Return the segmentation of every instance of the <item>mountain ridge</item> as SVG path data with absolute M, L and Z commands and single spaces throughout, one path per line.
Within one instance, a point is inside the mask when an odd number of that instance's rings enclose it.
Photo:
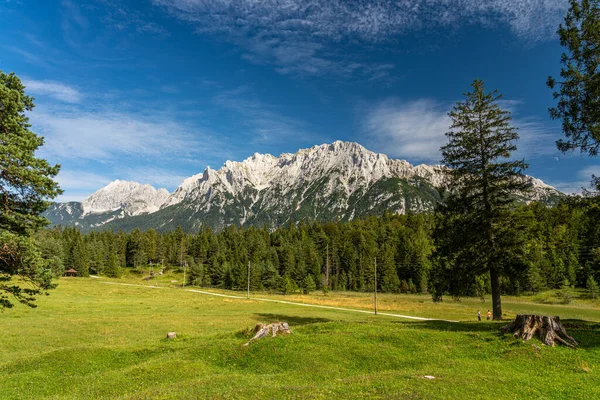
M 330 144 L 317 145 L 294 153 L 282 153 L 279 157 L 256 153 L 242 161 L 226 161 L 218 171 L 207 167 L 202 173 L 186 178 L 173 193 L 135 182 L 115 181 L 97 191 L 80 203 L 56 203 L 45 213 L 53 224 L 75 225 L 85 230 L 101 228 L 116 229 L 151 228 L 166 230 L 181 225 L 190 230 L 197 230 L 203 224 L 219 230 L 228 225 L 266 225 L 272 227 L 298 220 L 349 220 L 361 216 L 378 214 L 385 210 L 395 213 L 431 211 L 439 199 L 438 189 L 443 183 L 445 167 L 440 165 L 412 165 L 405 160 L 393 159 L 384 154 L 370 151 L 357 143 L 337 141 Z M 530 194 L 522 197 L 522 201 L 540 201 L 552 204 L 562 193 L 538 179 L 526 177 L 532 189 Z

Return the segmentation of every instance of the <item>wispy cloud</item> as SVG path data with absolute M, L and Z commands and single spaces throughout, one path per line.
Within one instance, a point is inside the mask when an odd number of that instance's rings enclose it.
M 372 62 L 349 59 L 342 54 L 336 54 L 335 47 L 329 44 L 359 41 L 365 44 L 391 42 L 396 38 L 411 32 L 476 24 L 490 27 L 507 26 L 516 37 L 532 42 L 548 39 L 554 36 L 556 29 L 568 7 L 568 0 L 379 0 L 343 1 L 321 0 L 152 0 L 154 4 L 162 7 L 171 15 L 194 25 L 200 34 L 212 34 L 216 37 L 234 42 L 246 50 L 244 57 L 254 62 L 274 64 L 277 72 L 284 74 L 294 73 L 302 75 L 349 74 L 379 78 L 387 76 L 387 67 Z
M 337 52 L 320 43 L 311 42 L 297 38 L 274 37 L 270 35 L 258 35 L 247 39 L 238 39 L 238 43 L 248 50 L 241 56 L 246 60 L 255 64 L 270 64 L 275 66 L 275 71 L 282 75 L 319 76 L 328 76 L 341 79 L 353 77 L 370 81 L 387 79 L 396 65 L 389 63 L 379 63 L 357 60 Z
M 80 190 L 87 191 L 92 190 L 96 190 L 112 181 L 108 177 L 93 173 L 87 172 L 68 170 L 61 170 L 56 179 L 62 189 L 67 191 Z
M 420 162 L 439 162 L 441 158 L 440 147 L 447 141 L 445 134 L 449 129 L 451 121 L 447 114 L 452 106 L 427 99 L 405 102 L 393 98 L 381 102 L 367 109 L 366 114 L 361 116 L 362 131 L 366 139 L 374 149 L 381 151 L 393 156 Z M 514 117 L 512 123 L 518 129 L 519 139 L 517 143 L 518 151 L 512 155 L 516 158 L 525 158 L 546 157 L 558 154 L 554 142 L 558 134 L 548 123 L 532 118 Z M 512 100 L 503 100 L 500 106 L 516 114 L 520 102 Z
M 61 202 L 80 201 L 93 192 L 106 185 L 111 181 L 108 177 L 93 173 L 88 172 L 62 169 L 56 179 L 62 189 L 66 192 L 55 200 Z
M 41 81 L 38 80 L 24 79 L 23 82 L 26 87 L 26 91 L 35 94 L 49 96 L 61 101 L 71 103 L 76 103 L 80 102 L 83 96 L 77 89 L 59 82 L 47 80 Z
M 46 66 L 47 63 L 45 59 L 37 54 L 30 52 L 24 50 L 18 47 L 12 46 L 2 46 L 4 48 L 21 56 L 24 61 L 30 64 L 41 66 Z
M 450 125 L 450 120 L 447 115 L 448 107 L 432 100 L 424 99 L 411 102 L 402 102 L 397 99 L 388 99 L 369 109 L 362 123 L 363 132 L 367 141 L 375 150 L 384 152 L 391 156 L 426 162 L 438 162 L 441 158 L 439 148 L 445 141 L 445 133 Z
M 593 166 L 588 166 L 582 169 L 574 176 L 572 180 L 566 181 L 556 181 L 549 183 L 553 186 L 565 193 L 572 194 L 581 194 L 585 190 L 591 189 L 592 174 L 593 175 L 600 178 L 600 165 L 591 165 Z
M 552 36 L 568 7 L 568 0 L 443 0 L 387 0 L 350 2 L 323 0 L 153 0 L 154 4 L 162 6 L 179 18 L 198 23 L 200 30 L 214 32 L 251 31 L 255 29 L 265 29 L 269 31 L 288 32 L 297 31 L 323 38 L 338 40 L 352 37 L 370 41 L 381 41 L 406 32 L 434 27 L 476 23 L 488 25 L 507 24 L 516 36 L 539 40 Z
M 100 160 L 111 160 L 123 155 L 141 157 L 159 156 L 163 159 L 167 154 L 171 157 L 183 157 L 190 156 L 194 149 L 200 148 L 197 135 L 192 135 L 191 130 L 183 125 L 170 119 L 124 113 L 116 111 L 96 111 L 66 110 L 54 111 L 43 110 L 33 113 L 30 117 L 32 123 L 46 139 L 45 151 L 60 158 L 74 158 Z
M 236 113 L 242 126 L 248 132 L 253 134 L 252 142 L 272 145 L 279 144 L 291 140 L 306 139 L 311 135 L 307 132 L 303 122 L 283 115 L 276 107 L 265 104 L 252 95 L 251 91 L 247 86 L 243 86 L 234 90 L 224 91 L 214 98 L 215 105 Z

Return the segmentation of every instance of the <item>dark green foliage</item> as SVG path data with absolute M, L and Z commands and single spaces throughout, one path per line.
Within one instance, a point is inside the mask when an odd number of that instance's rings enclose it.
M 547 84 L 552 89 L 558 86 L 559 90 L 554 93 L 554 98 L 559 100 L 557 106 L 550 109 L 550 114 L 553 119 L 560 119 L 567 140 L 558 140 L 557 145 L 560 150 L 567 151 L 579 148 L 582 152 L 586 152 L 593 156 L 597 155 L 600 148 L 600 72 L 598 67 L 600 62 L 600 4 L 597 0 L 570 0 L 570 8 L 565 18 L 564 23 L 559 26 L 558 33 L 562 45 L 566 51 L 560 59 L 563 66 L 559 82 L 550 76 Z
M 565 280 L 562 285 L 560 289 L 556 292 L 557 297 L 560 299 L 562 304 L 570 304 L 575 295 L 574 289 L 570 284 L 569 280 Z
M 113 254 L 109 254 L 111 255 L 108 258 L 108 262 L 104 270 L 105 275 L 109 277 L 117 278 L 121 276 L 122 274 L 122 269 L 119 263 L 117 255 Z
M 444 201 L 437 208 L 436 240 L 438 247 L 436 254 L 437 269 L 435 298 L 439 299 L 443 293 L 459 296 L 470 290 L 477 277 L 485 273 L 490 275 L 494 319 L 501 319 L 500 280 L 502 275 L 518 272 L 525 269 L 523 248 L 525 243 L 517 213 L 513 213 L 515 194 L 526 192 L 527 186 L 522 172 L 528 165 L 522 160 L 513 160 L 509 157 L 517 148 L 515 143 L 519 136 L 511 123 L 510 112 L 500 109 L 498 102 L 501 98 L 497 91 L 486 93 L 483 82 L 476 79 L 472 85 L 473 91 L 465 94 L 465 100 L 456 104 L 449 116 L 453 123 L 447 135 L 448 143 L 442 147 L 443 163 L 447 166 L 448 188 Z
M 182 261 L 187 262 L 187 284 L 209 287 L 246 290 L 249 261 L 251 289 L 293 293 L 301 291 L 332 290 L 373 291 L 374 268 L 377 257 L 378 290 L 382 292 L 420 293 L 430 291 L 484 297 L 490 293 L 490 277 L 483 272 L 475 274 L 462 259 L 479 256 L 474 250 L 460 245 L 467 234 L 459 214 L 447 214 L 447 218 L 425 214 L 393 215 L 385 212 L 381 217 L 370 217 L 349 222 L 306 223 L 290 224 L 273 231 L 265 228 L 240 228 L 231 226 L 216 233 L 206 226 L 195 234 L 186 233 L 183 228 L 161 234 L 153 230 L 125 232 L 91 232 L 83 235 L 75 228 L 55 228 L 39 232 L 37 237 L 44 258 L 59 257 L 65 268 L 80 268 L 75 259 L 87 254 L 90 270 L 105 275 L 115 275 L 110 269 L 116 260 L 120 268 L 140 268 L 137 257 L 143 253 L 153 268 L 179 269 Z M 600 228 L 596 222 L 600 208 L 592 199 L 572 199 L 552 208 L 536 203 L 516 208 L 509 226 L 515 226 L 514 240 L 525 242 L 520 253 L 507 252 L 507 262 L 501 282 L 503 292 L 512 294 L 536 292 L 545 288 L 560 289 L 565 278 L 571 283 L 574 270 L 576 286 L 585 287 L 588 275 L 600 276 L 600 250 L 595 258 L 593 249 L 600 248 Z M 431 257 L 435 245 L 435 256 Z M 327 268 L 329 280 L 326 284 Z
M 194 262 L 194 257 L 188 257 L 188 262 L 189 272 L 186 284 L 189 285 L 199 286 L 203 286 L 205 281 L 204 278 L 204 268 L 202 264 Z
M 557 146 L 561 151 L 566 152 L 579 148 L 581 152 L 587 153 L 591 156 L 597 156 L 600 149 L 600 16 L 600 2 L 596 0 L 570 0 L 570 7 L 563 23 L 558 29 L 561 45 L 566 49 L 561 57 L 562 69 L 558 80 L 552 77 L 548 78 L 547 84 L 550 89 L 557 89 L 553 93 L 554 98 L 559 100 L 557 106 L 549 109 L 551 118 L 561 120 L 563 132 L 566 138 L 557 141 Z M 600 191 L 600 177 L 592 177 L 596 187 Z
M 314 279 L 311 274 L 310 274 L 305 277 L 303 281 L 302 288 L 304 294 L 310 294 L 310 293 L 315 291 L 316 289 L 316 284 Z
M 51 166 L 46 160 L 36 157 L 35 153 L 44 143 L 43 138 L 32 132 L 25 113 L 33 110 L 34 106 L 33 98 L 25 94 L 25 87 L 14 73 L 6 74 L 0 71 L 0 265 L 0 309 L 14 306 L 9 299 L 10 294 L 18 302 L 34 307 L 35 296 L 45 292 L 53 287 L 51 280 L 53 274 L 61 271 L 55 255 L 47 254 L 45 261 L 41 256 L 33 237 L 34 233 L 47 224 L 48 220 L 41 215 L 51 203 L 47 201 L 62 193 L 53 179 L 58 173 L 59 165 Z M 22 283 L 12 283 L 13 276 L 18 276 L 29 285 L 21 287 Z
M 287 275 L 283 277 L 282 281 L 282 285 L 280 289 L 283 294 L 292 294 L 297 292 L 298 290 L 298 284 Z

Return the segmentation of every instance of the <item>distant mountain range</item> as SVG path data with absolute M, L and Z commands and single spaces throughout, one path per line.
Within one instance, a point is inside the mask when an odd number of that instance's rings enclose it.
M 336 141 L 331 143 L 300 150 L 294 154 L 283 153 L 278 157 L 257 153 L 241 162 L 228 161 L 217 172 L 209 167 L 202 173 L 186 179 L 173 193 L 144 184 L 116 180 L 93 194 L 81 202 L 55 203 L 44 214 L 54 225 L 77 226 L 86 231 L 96 229 L 155 229 L 163 231 L 181 227 L 187 231 L 197 231 L 203 224 L 217 230 L 229 225 L 274 227 L 302 220 L 351 220 L 358 217 L 381 214 L 385 210 L 394 213 L 420 212 L 431 211 L 439 200 L 437 188 L 443 183 L 443 166 L 412 165 L 403 160 L 390 159 L 385 155 L 372 152 L 356 143 Z M 555 204 L 564 194 L 538 179 L 527 177 L 531 190 L 527 195 L 518 196 L 521 201 L 540 201 L 547 204 Z

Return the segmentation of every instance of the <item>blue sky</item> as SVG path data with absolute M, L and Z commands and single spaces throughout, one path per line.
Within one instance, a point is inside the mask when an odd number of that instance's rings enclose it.
M 60 200 L 79 200 L 115 179 L 133 180 L 172 190 L 186 177 L 203 171 L 207 165 L 217 169 L 228 159 L 241 161 L 255 152 L 278 154 L 337 140 L 355 141 L 372 150 L 417 163 L 438 163 L 448 121 L 447 112 L 476 77 L 485 81 L 487 89 L 497 89 L 504 94 L 503 106 L 511 110 L 521 136 L 518 155 L 530 162 L 528 173 L 569 192 L 588 185 L 592 172 L 600 175 L 600 160 L 578 154 L 560 154 L 553 144 L 561 135 L 559 123 L 549 120 L 547 110 L 554 102 L 545 82 L 548 75 L 558 75 L 561 50 L 555 32 L 566 11 L 568 0 L 373 0 L 369 1 L 317 0 L 0 0 L 0 70 L 16 72 L 26 83 L 28 92 L 35 96 L 37 105 L 30 117 L 35 131 L 47 139 L 41 155 L 63 166 L 58 179 L 65 191 Z

